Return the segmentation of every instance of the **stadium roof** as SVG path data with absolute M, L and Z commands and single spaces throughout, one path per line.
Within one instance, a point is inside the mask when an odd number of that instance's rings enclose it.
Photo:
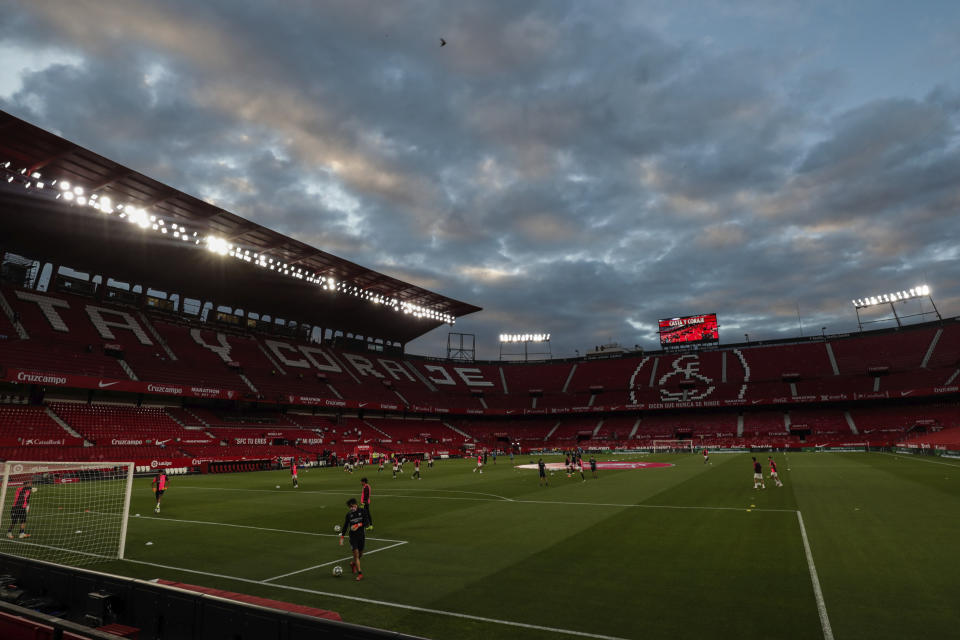
M 391 307 L 370 302 L 364 295 L 388 298 L 455 318 L 479 311 L 479 307 L 444 296 L 345 260 L 255 223 L 157 181 L 0 110 L 0 165 L 11 163 L 5 170 L 9 180 L 15 170 L 23 179 L 11 184 L 4 180 L 0 192 L 0 249 L 132 283 L 245 310 L 405 343 L 443 324 L 439 319 L 401 313 Z M 92 208 L 72 206 L 57 198 L 57 189 L 24 189 L 24 181 L 39 172 L 44 180 L 64 180 L 83 188 L 86 197 L 96 196 L 131 205 L 167 221 L 168 229 L 181 225 L 201 235 L 215 236 L 246 251 L 268 255 L 284 264 L 357 289 L 352 295 L 331 291 L 309 282 L 220 255 L 192 243 L 171 243 L 168 238 L 133 224 L 120 224 Z

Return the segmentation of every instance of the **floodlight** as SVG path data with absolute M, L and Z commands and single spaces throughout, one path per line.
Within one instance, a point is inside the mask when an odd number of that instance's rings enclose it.
M 858 309 L 881 304 L 890 304 L 930 295 L 930 287 L 926 285 L 919 285 L 908 290 L 904 290 L 886 293 L 859 299 L 854 299 L 850 302 Z
M 73 192 L 77 195 L 79 196 L 84 194 L 84 190 L 82 187 L 76 186 L 78 187 L 74 187 Z
M 227 255 L 231 248 L 230 244 L 225 239 L 214 236 L 207 236 L 206 240 L 207 244 L 207 249 L 212 252 L 221 255 Z

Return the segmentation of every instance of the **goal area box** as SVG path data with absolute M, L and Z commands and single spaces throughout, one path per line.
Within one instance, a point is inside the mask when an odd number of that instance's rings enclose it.
M 133 462 L 77 462 L 9 461 L 1 464 L 2 484 L 0 491 L 0 552 L 16 556 L 75 566 L 85 565 L 123 558 L 134 470 Z

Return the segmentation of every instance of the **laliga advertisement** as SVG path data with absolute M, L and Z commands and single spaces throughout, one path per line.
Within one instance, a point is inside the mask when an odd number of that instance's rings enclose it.
M 700 315 L 663 319 L 659 320 L 659 330 L 661 346 L 684 344 L 710 343 L 719 341 L 717 314 L 702 314 Z

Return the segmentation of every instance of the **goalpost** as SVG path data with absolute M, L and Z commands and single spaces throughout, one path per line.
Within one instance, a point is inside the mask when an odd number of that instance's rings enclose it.
M 651 440 L 652 448 L 654 453 L 693 453 L 694 449 L 694 441 L 691 439 L 665 439 L 661 440 Z
M 2 484 L 0 491 L 0 552 L 18 556 L 77 566 L 117 559 L 123 559 L 134 470 L 133 462 L 53 462 L 9 461 L 1 464 Z

